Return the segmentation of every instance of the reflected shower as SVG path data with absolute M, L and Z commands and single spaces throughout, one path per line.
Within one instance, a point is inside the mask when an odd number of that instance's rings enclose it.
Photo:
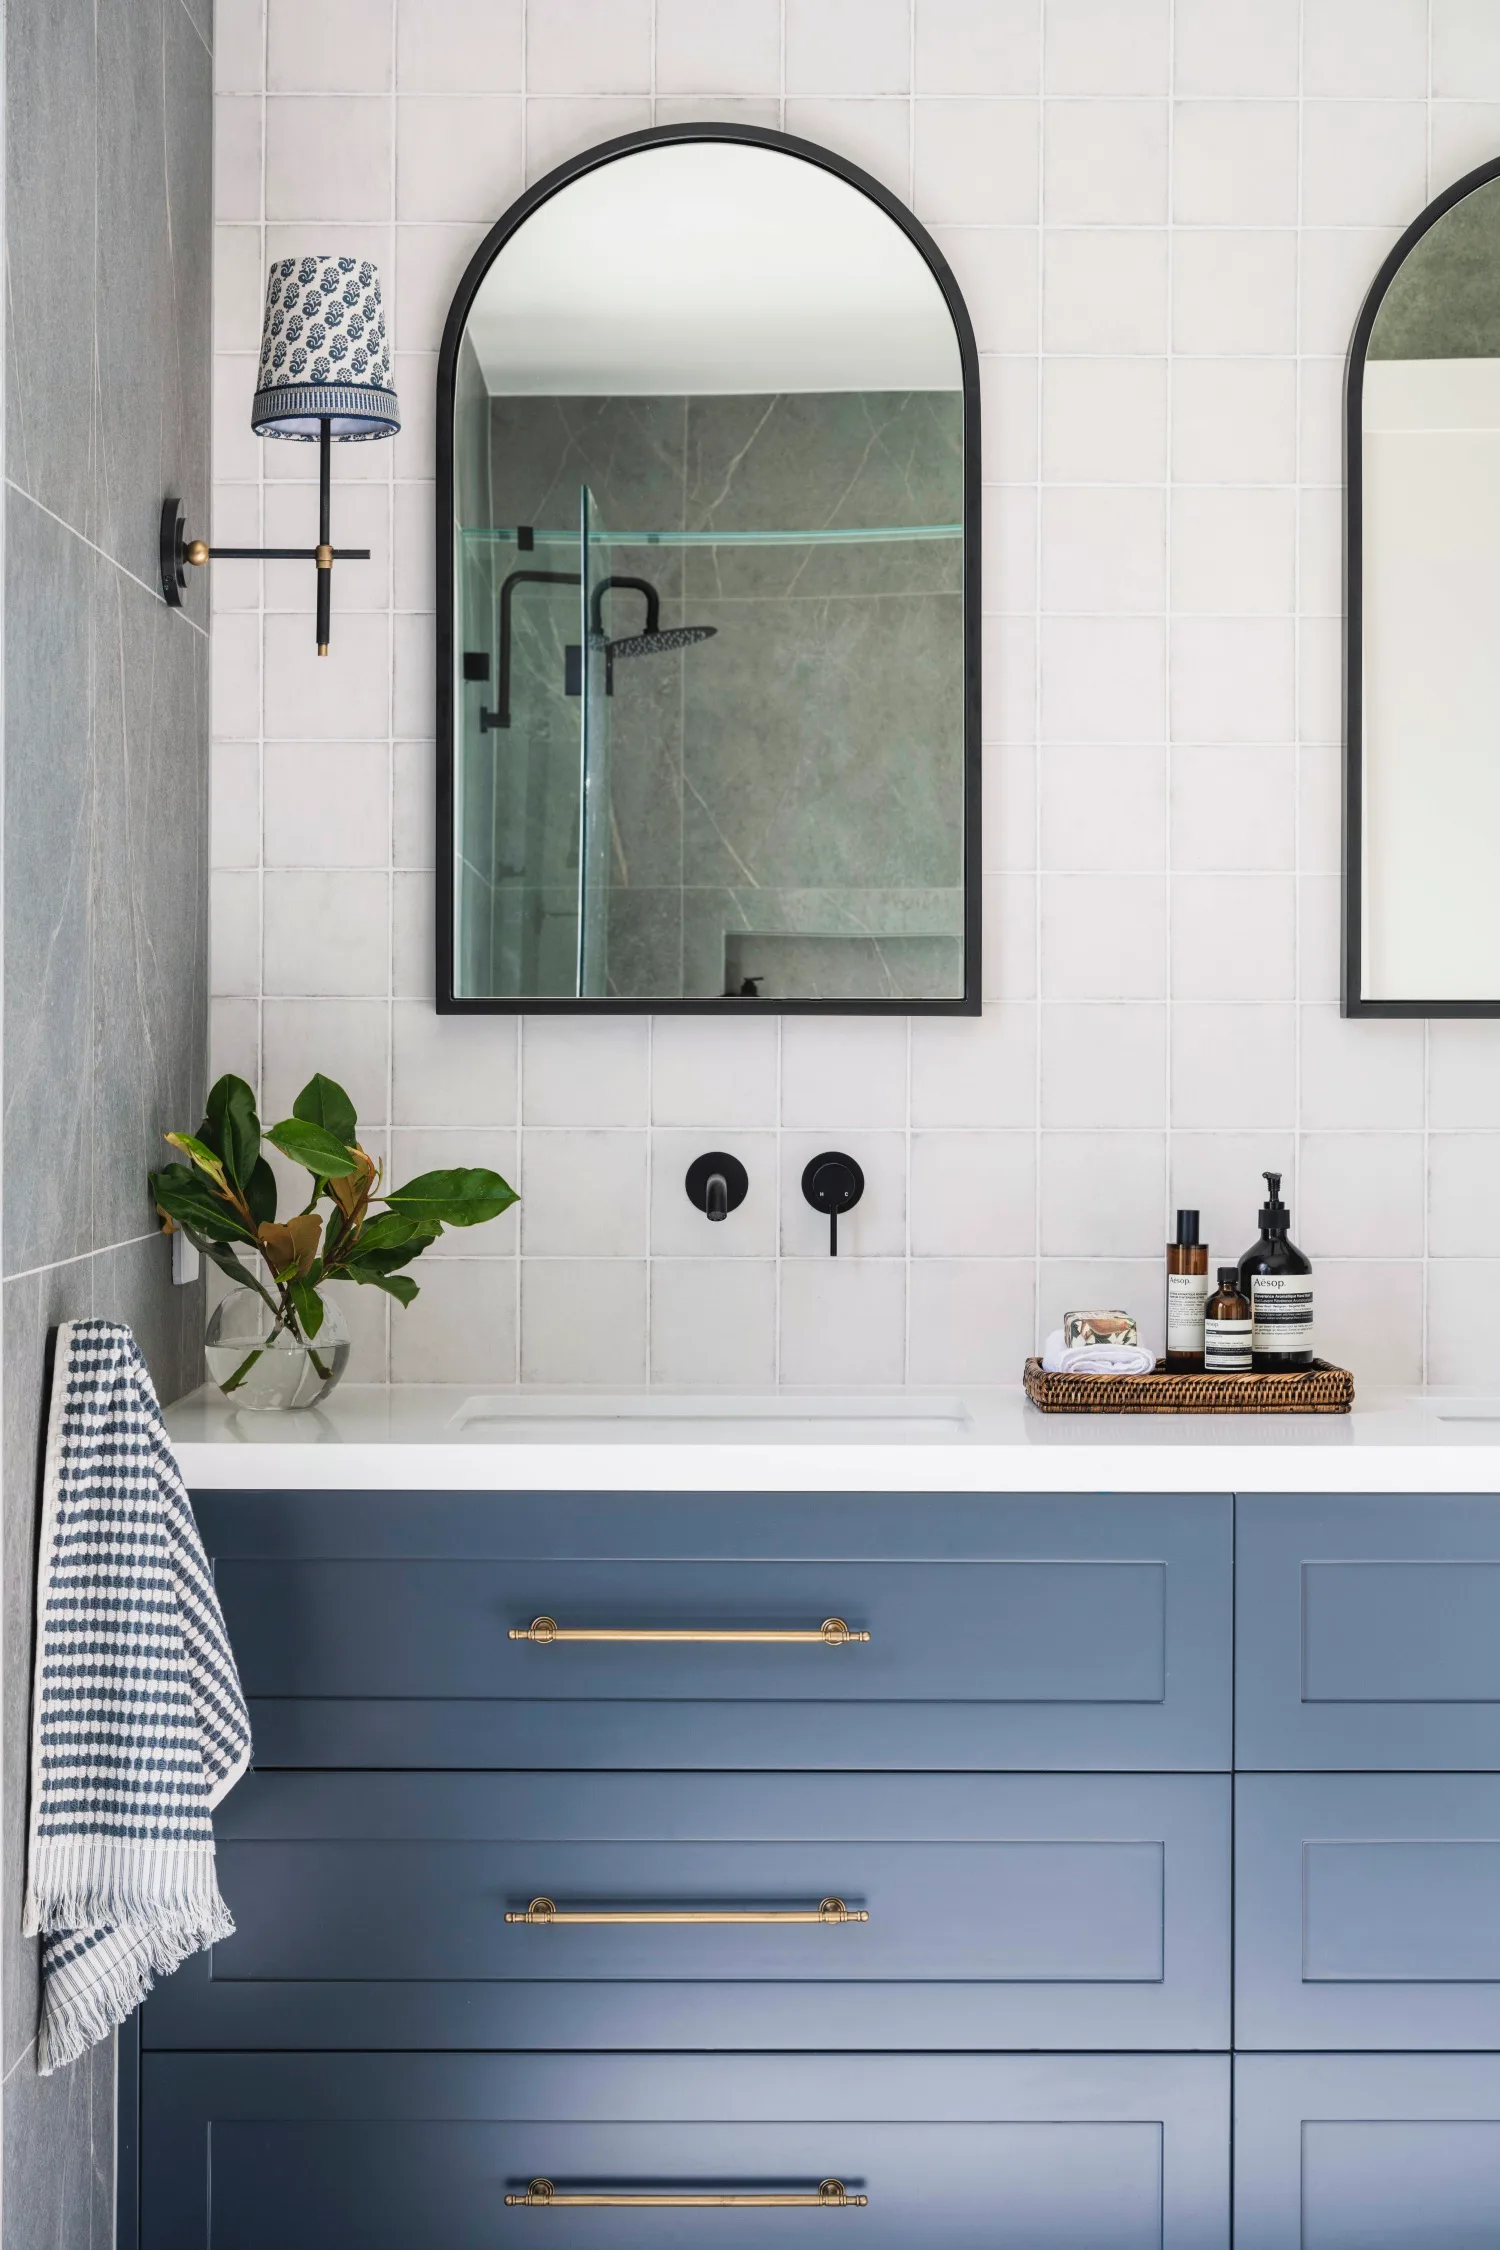
M 660 627 L 660 595 L 653 583 L 635 575 L 618 574 L 606 577 L 594 587 L 590 604 L 589 647 L 605 657 L 605 692 L 612 696 L 615 661 L 678 651 L 717 635 L 717 626 Z M 516 588 L 530 584 L 580 586 L 580 574 L 522 569 L 510 573 L 502 583 L 497 599 L 498 676 L 496 709 L 479 711 L 480 733 L 511 727 L 512 609 Z M 613 589 L 640 592 L 647 605 L 643 632 L 609 641 L 603 625 L 603 597 Z M 582 693 L 582 651 L 575 643 L 565 650 L 565 692 L 572 697 Z
M 715 636 L 717 627 L 688 625 L 662 630 L 660 626 L 660 596 L 654 584 L 640 576 L 617 574 L 605 578 L 594 588 L 590 606 L 590 648 L 604 655 L 606 693 L 613 693 L 613 668 L 616 661 L 645 655 L 674 652 Z M 641 633 L 611 640 L 606 637 L 603 624 L 603 597 L 614 589 L 640 592 L 646 603 L 645 629 Z

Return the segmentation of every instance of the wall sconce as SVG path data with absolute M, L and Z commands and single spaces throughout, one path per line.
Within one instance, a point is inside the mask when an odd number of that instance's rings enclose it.
M 319 541 L 316 548 L 211 548 L 205 540 L 187 540 L 181 500 L 174 496 L 163 501 L 160 531 L 160 581 L 165 602 L 180 608 L 188 566 L 201 566 L 212 559 L 313 560 L 317 571 L 316 635 L 319 655 L 326 655 L 330 639 L 332 566 L 336 560 L 368 560 L 371 551 L 331 546 L 330 499 L 331 441 L 362 442 L 394 436 L 400 427 L 399 401 L 391 383 L 391 354 L 378 271 L 372 262 L 345 256 L 306 255 L 278 260 L 270 268 L 261 353 L 250 424 L 258 435 L 320 445 Z

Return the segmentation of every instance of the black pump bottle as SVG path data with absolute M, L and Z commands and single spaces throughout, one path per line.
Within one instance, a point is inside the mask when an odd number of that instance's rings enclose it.
M 1313 1359 L 1313 1294 L 1311 1261 L 1288 1239 L 1289 1211 L 1280 1198 L 1281 1174 L 1269 1171 L 1263 1174 L 1268 1186 L 1267 1202 L 1259 1210 L 1260 1239 L 1239 1260 L 1240 1291 L 1252 1304 L 1252 1365 L 1255 1372 L 1280 1372 L 1309 1367 Z

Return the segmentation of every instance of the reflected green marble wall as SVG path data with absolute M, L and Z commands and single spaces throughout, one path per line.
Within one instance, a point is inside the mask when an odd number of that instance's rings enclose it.
M 1386 292 L 1373 326 L 1368 357 L 1378 359 L 1500 358 L 1500 184 L 1497 180 L 1474 191 L 1438 220 L 1410 251 Z
M 649 578 L 661 593 L 661 622 L 715 627 L 715 638 L 674 656 L 652 655 L 618 665 L 609 709 L 611 811 L 607 989 L 622 997 L 719 994 L 760 973 L 766 995 L 957 995 L 962 986 L 963 619 L 961 542 L 662 547 L 622 536 L 608 551 L 608 569 Z M 962 518 L 962 398 L 954 393 L 493 400 L 489 435 L 491 523 L 569 528 L 581 485 L 609 531 L 717 534 L 958 522 Z M 578 636 L 573 589 L 527 589 L 514 644 L 514 725 L 499 786 L 544 808 L 576 742 L 577 701 L 562 702 L 562 647 Z M 571 838 L 551 808 L 511 828 L 521 848 L 497 888 L 531 942 L 506 947 L 499 901 L 491 921 L 491 991 L 569 990 L 540 938 L 549 903 L 576 881 L 576 795 Z M 497 548 L 494 568 L 577 567 L 562 547 Z M 607 598 L 612 637 L 640 630 L 643 604 L 621 589 Z

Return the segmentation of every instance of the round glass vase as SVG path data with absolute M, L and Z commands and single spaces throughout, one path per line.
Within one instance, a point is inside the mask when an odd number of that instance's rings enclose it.
M 235 1288 L 213 1308 L 204 1338 L 207 1373 L 234 1406 L 252 1411 L 292 1411 L 316 1405 L 334 1389 L 347 1367 L 351 1348 L 348 1328 L 338 1305 L 330 1298 L 324 1297 L 324 1318 L 316 1338 L 309 1341 L 285 1314 L 278 1316 L 259 1294 L 248 1288 Z

